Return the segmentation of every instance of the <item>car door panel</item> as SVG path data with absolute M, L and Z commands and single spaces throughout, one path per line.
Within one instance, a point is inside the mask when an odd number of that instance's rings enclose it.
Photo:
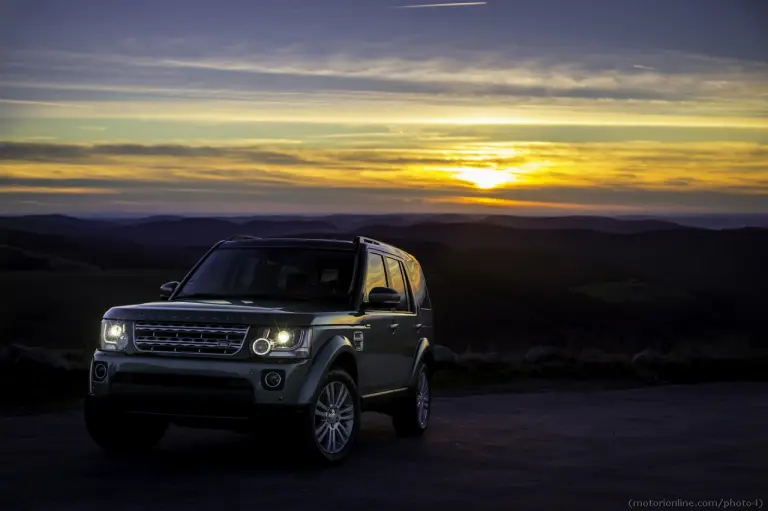
M 388 314 L 384 313 L 370 312 L 363 319 L 363 348 L 358 354 L 360 394 L 365 395 L 390 390 L 394 382 L 390 368 L 393 364 L 392 355 L 389 351 L 391 344 L 391 332 L 390 325 L 391 321 Z
M 393 367 L 398 367 L 398 357 L 392 355 L 392 332 L 397 330 L 391 328 L 392 320 L 391 315 L 388 311 L 368 310 L 362 320 L 365 327 L 363 333 L 364 337 L 363 348 L 358 354 L 360 392 L 363 395 L 386 391 L 395 388 L 397 383 L 397 371 L 392 371 Z M 387 277 L 383 255 L 371 252 L 367 255 L 365 287 L 363 301 L 367 302 L 368 292 L 375 287 L 388 287 Z
M 401 293 L 403 299 L 397 311 L 392 312 L 393 322 L 399 326 L 393 331 L 391 351 L 393 355 L 393 369 L 396 373 L 394 383 L 399 389 L 408 385 L 414 353 L 417 348 L 419 338 L 416 331 L 417 317 L 413 310 L 413 302 L 408 287 L 405 274 L 401 264 L 397 259 L 386 256 L 387 276 L 391 287 Z

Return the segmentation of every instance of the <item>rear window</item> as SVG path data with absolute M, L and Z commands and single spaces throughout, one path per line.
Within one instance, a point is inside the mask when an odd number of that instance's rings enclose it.
M 405 311 L 409 310 L 408 295 L 404 276 L 403 276 L 400 264 L 397 260 L 390 257 L 386 257 L 386 262 L 391 288 L 399 292 L 401 296 L 401 301 L 396 310 Z

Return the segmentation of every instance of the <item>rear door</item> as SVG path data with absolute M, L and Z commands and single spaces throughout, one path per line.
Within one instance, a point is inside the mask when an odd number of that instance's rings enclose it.
M 420 338 L 419 326 L 417 321 L 416 308 L 407 282 L 407 278 L 402 264 L 399 260 L 390 256 L 385 256 L 389 286 L 401 293 L 401 302 L 391 313 L 392 320 L 390 324 L 391 336 L 391 344 L 390 348 L 392 356 L 394 376 L 396 388 L 402 388 L 408 385 L 413 362 Z

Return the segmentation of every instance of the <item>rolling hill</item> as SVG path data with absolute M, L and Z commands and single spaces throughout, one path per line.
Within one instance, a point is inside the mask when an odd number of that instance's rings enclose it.
M 322 217 L 188 218 L 165 217 L 115 220 L 88 220 L 61 216 L 11 217 L 0 218 L 0 261 L 9 276 L 8 286 L 24 286 L 23 272 L 28 271 L 37 285 L 46 280 L 43 275 L 57 273 L 56 285 L 76 287 L 91 316 L 125 301 L 154 300 L 162 279 L 179 278 L 213 243 L 234 233 L 274 236 L 348 238 L 361 234 L 395 244 L 416 255 L 424 267 L 436 311 L 436 331 L 441 343 L 457 349 L 496 350 L 516 349 L 536 343 L 598 346 L 604 349 L 662 347 L 681 342 L 703 343 L 734 339 L 763 344 L 762 316 L 768 305 L 764 290 L 768 284 L 768 229 L 706 230 L 651 220 L 624 220 L 581 217 L 522 219 L 518 217 L 479 218 L 466 215 L 384 216 L 357 216 L 339 215 Z M 78 331 L 87 331 L 91 317 L 82 317 L 76 302 L 55 306 Z M 40 308 L 19 298 L 7 317 L 40 313 Z

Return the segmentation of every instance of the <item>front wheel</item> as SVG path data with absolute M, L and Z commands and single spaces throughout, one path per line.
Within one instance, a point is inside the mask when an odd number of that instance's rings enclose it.
M 418 370 L 415 384 L 408 390 L 407 394 L 396 407 L 392 416 L 393 425 L 397 434 L 402 437 L 413 436 L 420 436 L 428 429 L 431 412 L 431 379 L 429 369 L 425 364 L 421 364 Z
M 136 454 L 150 449 L 162 439 L 168 427 L 167 421 L 148 417 L 141 417 L 119 412 L 109 405 L 91 397 L 87 397 L 85 402 L 84 417 L 87 430 L 95 443 L 109 454 L 119 455 Z
M 340 462 L 349 454 L 356 440 L 360 425 L 360 401 L 356 386 L 352 378 L 344 370 L 332 370 L 326 376 L 321 384 L 312 404 L 307 411 L 303 435 L 306 447 L 314 460 L 327 464 L 332 464 Z

